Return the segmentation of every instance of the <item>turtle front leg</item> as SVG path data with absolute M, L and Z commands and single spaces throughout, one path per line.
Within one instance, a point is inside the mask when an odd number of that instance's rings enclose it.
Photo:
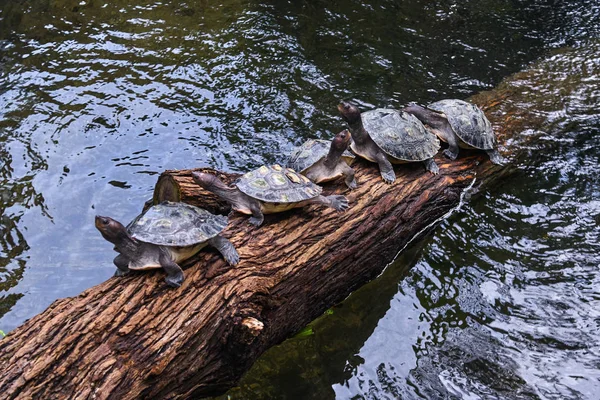
M 356 189 L 357 187 L 357 183 L 355 178 L 355 174 L 354 170 L 351 167 L 344 163 L 342 174 L 344 175 L 345 179 L 345 183 L 349 189 Z
M 425 166 L 426 170 L 430 172 L 434 175 L 437 175 L 439 172 L 439 168 L 438 166 L 433 159 L 434 158 L 429 158 L 431 159 L 424 160 L 423 163 Z
M 233 209 L 245 214 L 249 214 L 253 215 L 249 218 L 249 222 L 253 225 L 258 226 L 262 225 L 264 218 L 260 201 L 244 194 L 238 190 L 230 194 L 229 200 L 232 204 Z
M 178 264 L 174 262 L 166 252 L 161 249 L 159 257 L 159 262 L 161 266 L 165 271 L 167 275 L 165 279 L 166 283 L 170 286 L 176 288 L 180 287 L 184 280 L 184 275 L 183 271 Z
M 348 201 L 346 197 L 342 195 L 338 195 L 324 196 L 320 195 L 316 197 L 307 201 L 307 203 L 312 204 L 322 204 L 333 208 L 337 211 L 345 211 L 348 207 Z
M 129 259 L 122 254 L 119 254 L 114 258 L 113 262 L 117 268 L 115 272 L 114 276 L 122 276 L 126 275 L 131 271 L 128 267 L 129 263 Z
M 252 200 L 254 201 L 250 201 L 248 205 L 252 215 L 253 216 L 249 218 L 249 223 L 258 227 L 258 226 L 263 225 L 262 224 L 264 220 L 264 215 L 261 209 L 260 203 L 256 200 Z
M 239 255 L 232 243 L 227 239 L 218 235 L 213 238 L 209 240 L 209 244 L 216 248 L 223 256 L 227 263 L 233 266 L 237 265 L 239 262 Z
M 390 184 L 394 182 L 396 178 L 393 167 L 391 163 L 383 152 L 378 152 L 374 160 L 378 163 L 382 178 L 386 183 Z

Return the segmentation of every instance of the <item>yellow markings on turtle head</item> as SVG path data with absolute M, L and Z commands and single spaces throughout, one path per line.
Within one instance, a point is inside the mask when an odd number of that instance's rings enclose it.
M 280 165 L 276 164 L 274 164 L 272 165 L 272 169 L 273 169 L 277 171 L 281 171 L 283 169 Z

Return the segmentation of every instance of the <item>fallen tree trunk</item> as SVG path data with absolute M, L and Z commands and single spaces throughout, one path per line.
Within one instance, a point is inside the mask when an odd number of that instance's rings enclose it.
M 392 186 L 383 183 L 375 165 L 357 162 L 355 166 L 359 189 L 347 193 L 351 206 L 344 214 L 316 206 L 266 217 L 264 225 L 257 229 L 248 223 L 245 216 L 234 215 L 224 234 L 234 243 L 241 257 L 240 265 L 230 268 L 215 251 L 204 251 L 188 263 L 184 285 L 177 290 L 167 289 L 161 272 L 148 272 L 121 278 L 113 278 L 74 297 L 55 301 L 47 310 L 28 321 L 0 342 L 0 391 L 4 398 L 68 398 L 75 399 L 190 398 L 220 394 L 237 383 L 240 377 L 265 350 L 289 337 L 361 285 L 378 275 L 404 245 L 458 204 L 462 192 L 476 180 L 475 189 L 506 173 L 510 168 L 493 166 L 484 154 L 464 152 L 458 160 L 450 162 L 438 156 L 440 175 L 432 176 L 419 165 L 396 166 L 397 180 Z M 506 84 L 497 91 L 475 97 L 475 101 L 483 107 L 494 124 L 500 143 L 505 143 L 504 155 L 514 154 L 517 135 L 525 129 L 543 126 L 547 118 L 519 102 L 525 94 L 523 86 Z M 181 200 L 220 212 L 228 212 L 228 206 L 192 183 L 189 170 L 165 172 L 159 177 L 154 200 Z M 346 190 L 341 182 L 327 191 L 338 193 Z M 234 175 L 220 174 L 227 180 L 235 179 Z

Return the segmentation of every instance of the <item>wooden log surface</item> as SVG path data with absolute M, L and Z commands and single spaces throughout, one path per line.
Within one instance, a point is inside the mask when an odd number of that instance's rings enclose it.
M 79 399 L 194 398 L 219 394 L 234 386 L 241 376 L 265 350 L 289 337 L 360 286 L 378 275 L 404 245 L 458 204 L 462 192 L 473 183 L 476 190 L 511 171 L 511 166 L 500 167 L 492 165 L 485 154 L 461 151 L 459 159 L 451 162 L 439 156 L 440 175 L 426 173 L 421 164 L 396 166 L 397 180 L 391 185 L 383 184 L 375 165 L 360 161 L 354 164 L 359 188 L 348 193 L 342 182 L 328 187 L 327 192 L 345 193 L 351 206 L 344 214 L 316 205 L 266 217 L 264 225 L 257 228 L 249 224 L 245 215 L 233 214 L 224 233 L 236 246 L 241 258 L 238 267 L 229 267 L 215 250 L 203 251 L 184 265 L 186 279 L 181 288 L 173 290 L 165 286 L 163 272 L 146 272 L 120 278 L 112 278 L 73 297 L 58 300 L 0 341 L 0 392 L 3 398 Z M 486 112 L 497 132 L 503 155 L 516 159 L 522 146 L 521 131 L 542 127 L 548 118 L 522 102 L 527 86 L 508 82 L 496 90 L 473 98 Z M 164 172 L 156 185 L 155 200 L 180 200 L 205 207 L 213 211 L 228 212 L 228 206 L 192 183 L 189 170 Z M 231 182 L 236 176 L 213 171 Z M 538 79 L 550 79 L 540 70 Z M 563 84 L 558 80 L 548 83 L 557 87 Z

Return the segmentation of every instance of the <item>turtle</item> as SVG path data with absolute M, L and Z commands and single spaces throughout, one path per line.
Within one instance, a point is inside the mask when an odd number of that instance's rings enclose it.
M 352 151 L 365 159 L 378 163 L 382 178 L 387 183 L 391 183 L 396 179 L 392 164 L 396 164 L 420 161 L 424 163 L 426 170 L 435 175 L 439 173 L 439 169 L 433 158 L 441 146 L 436 136 L 429 133 L 418 119 L 410 114 L 399 110 L 380 108 L 361 113 L 357 107 L 347 102 L 342 102 L 337 106 L 344 120 L 348 123 L 353 139 L 351 146 Z
M 245 214 L 253 215 L 248 221 L 255 226 L 260 226 L 263 222 L 265 214 L 281 212 L 311 204 L 323 204 L 340 211 L 346 210 L 348 206 L 348 201 L 344 195 L 321 196 L 322 188 L 312 182 L 306 177 L 289 168 L 275 164 L 270 166 L 264 165 L 243 175 L 233 183 L 235 187 L 226 186 L 216 175 L 204 172 L 193 172 L 192 175 L 195 182 L 205 189 L 212 192 L 231 204 L 233 209 Z
M 151 207 L 131 221 L 126 227 L 114 219 L 99 215 L 95 216 L 95 225 L 105 239 L 115 245 L 114 249 L 119 253 L 114 259 L 117 270 L 114 276 L 122 276 L 133 270 L 141 270 L 163 268 L 167 274 L 165 281 L 169 286 L 179 287 L 185 278 L 179 263 L 191 257 L 208 244 L 216 248 L 230 265 L 238 265 L 239 255 L 231 242 L 219 235 L 228 223 L 227 216 L 215 215 L 204 209 L 180 202 L 164 202 Z
M 346 185 L 351 189 L 355 189 L 357 185 L 354 175 L 354 171 L 350 166 L 355 157 L 347 149 L 351 141 L 351 133 L 347 130 L 343 130 L 336 135 L 332 141 L 316 139 L 310 139 L 294 150 L 288 161 L 287 166 L 304 175 L 312 181 L 316 183 L 331 181 L 344 176 Z
M 497 150 L 497 141 L 490 122 L 480 108 L 475 105 L 459 99 L 446 99 L 432 103 L 426 107 L 415 104 L 408 105 L 404 110 L 414 115 L 425 124 L 435 134 L 450 146 L 442 153 L 451 160 L 457 159 L 459 148 L 485 150 L 493 164 L 502 165 L 505 161 Z

